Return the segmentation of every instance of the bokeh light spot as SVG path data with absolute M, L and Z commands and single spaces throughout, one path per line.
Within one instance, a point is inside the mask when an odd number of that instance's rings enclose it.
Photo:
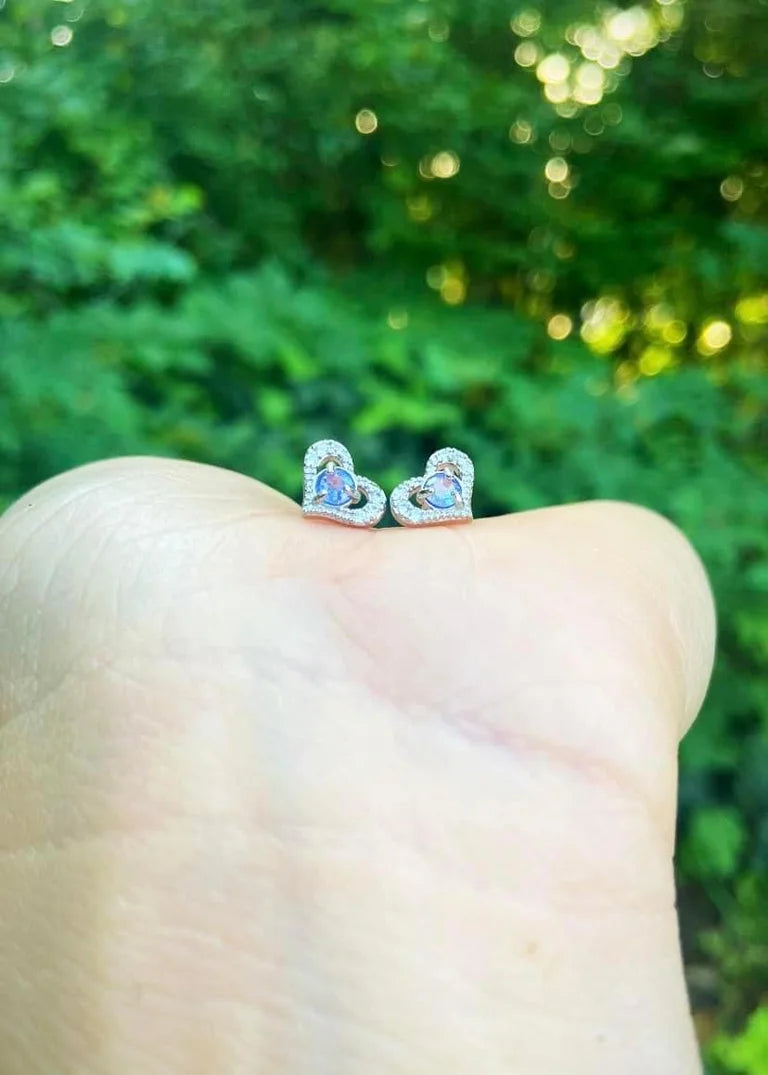
M 535 137 L 535 132 L 533 127 L 528 121 L 521 119 L 517 119 L 511 126 L 509 130 L 509 138 L 519 144 L 527 144 L 532 142 Z
M 436 178 L 445 179 L 451 178 L 457 174 L 460 168 L 460 161 L 458 156 L 452 151 L 441 151 L 433 156 L 430 163 L 430 168 L 431 172 Z
M 420 177 L 426 180 L 433 180 L 434 176 L 431 170 L 431 158 L 428 156 L 424 156 L 419 160 L 418 170 Z
M 607 17 L 605 24 L 606 36 L 616 42 L 623 51 L 634 56 L 640 56 L 658 43 L 658 30 L 653 18 L 646 9 L 638 5 L 615 13 Z
M 65 47 L 69 45 L 73 39 L 73 32 L 70 26 L 58 25 L 51 30 L 50 35 L 50 39 L 53 45 L 59 47 Z
M 730 175 L 724 179 L 720 185 L 720 192 L 723 198 L 727 201 L 734 202 L 739 200 L 742 196 L 744 192 L 744 181 L 738 175 Z
M 445 266 L 441 265 L 435 265 L 429 267 L 426 273 L 426 279 L 428 286 L 434 290 L 440 290 L 448 277 L 448 272 Z
M 603 296 L 595 300 L 585 303 L 581 311 L 582 319 L 581 336 L 594 352 L 601 354 L 607 354 L 619 347 L 625 338 L 630 325 L 629 312 L 620 300 L 611 296 Z
M 700 353 L 705 356 L 710 356 L 724 349 L 732 340 L 732 329 L 728 322 L 721 320 L 710 320 L 703 328 L 697 341 L 697 347 Z
M 742 323 L 756 325 L 768 324 L 768 292 L 761 294 L 746 296 L 738 301 L 735 308 L 736 316 Z
M 355 117 L 354 123 L 356 128 L 359 133 L 366 135 L 372 134 L 378 128 L 378 119 L 375 113 L 370 109 L 365 108 L 358 111 Z
M 623 57 L 623 51 L 613 43 L 609 42 L 603 42 L 593 57 L 601 67 L 606 70 L 613 70 L 619 66 Z
M 530 67 L 535 65 L 538 61 L 540 57 L 540 51 L 538 46 L 532 41 L 524 41 L 519 44 L 515 50 L 514 57 L 517 64 L 523 67 Z
M 571 147 L 572 139 L 569 131 L 555 130 L 549 135 L 549 143 L 553 150 L 557 152 L 563 152 L 567 150 Z
M 390 310 L 387 316 L 387 323 L 391 329 L 398 331 L 405 329 L 409 322 L 409 315 L 406 310 Z
M 640 12 L 638 8 L 632 8 L 616 13 L 610 17 L 607 26 L 609 34 L 617 41 L 623 43 L 629 42 L 637 32 Z M 646 14 L 642 11 L 642 15 Z
M 666 324 L 662 330 L 662 335 L 665 341 L 672 345 L 679 345 L 684 341 L 687 335 L 687 325 L 681 320 L 677 319 L 673 319 Z
M 536 33 L 539 29 L 541 25 L 541 16 L 536 10 L 523 10 L 510 20 L 510 26 L 513 32 L 519 36 L 527 37 Z
M 588 88 L 602 90 L 605 80 L 605 76 L 603 70 L 598 64 L 590 62 L 586 62 L 579 65 L 576 71 L 576 81 L 581 85 Z
M 549 320 L 547 326 L 548 335 L 555 340 L 564 340 L 570 335 L 573 329 L 573 320 L 566 314 L 559 313 L 552 316 Z
M 569 174 L 569 166 L 566 160 L 561 157 L 554 157 L 547 161 L 544 171 L 547 179 L 554 183 L 561 183 L 565 181 Z
M 443 42 L 447 40 L 450 34 L 450 26 L 447 21 L 442 19 L 431 22 L 428 28 L 428 35 L 431 40 L 435 42 Z
M 641 355 L 638 362 L 638 367 L 641 374 L 648 377 L 652 377 L 657 375 L 670 365 L 672 358 L 672 354 L 668 349 L 655 345 L 651 345 L 644 350 Z
M 536 69 L 537 78 L 543 83 L 550 84 L 565 83 L 569 76 L 570 72 L 570 65 L 568 60 L 564 55 L 557 53 L 553 53 L 544 58 L 538 65 Z
M 463 279 L 457 276 L 448 276 L 440 288 L 440 293 L 443 301 L 449 305 L 460 305 L 464 301 L 466 294 L 466 285 Z
M 547 99 L 554 104 L 558 104 L 566 102 L 569 97 L 569 90 L 566 82 L 549 83 L 544 86 L 544 93 Z

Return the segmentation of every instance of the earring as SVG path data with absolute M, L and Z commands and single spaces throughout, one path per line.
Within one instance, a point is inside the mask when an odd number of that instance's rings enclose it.
M 342 444 L 333 440 L 322 440 L 314 443 L 307 449 L 304 459 L 304 480 L 302 510 L 305 516 L 325 518 L 350 526 L 363 527 L 374 527 L 381 519 L 386 507 L 386 497 L 382 489 L 368 478 L 355 474 L 352 456 Z
M 392 493 L 390 499 L 391 512 L 399 524 L 405 526 L 426 526 L 452 522 L 472 521 L 471 501 L 474 483 L 474 466 L 468 455 L 454 448 L 443 448 L 433 453 L 428 459 L 424 476 L 411 478 L 399 484 Z

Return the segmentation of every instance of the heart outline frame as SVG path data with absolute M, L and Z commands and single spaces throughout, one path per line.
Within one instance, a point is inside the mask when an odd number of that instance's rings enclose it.
M 468 455 L 455 448 L 447 447 L 436 451 L 428 458 L 424 475 L 407 479 L 399 484 L 393 491 L 390 497 L 390 511 L 400 525 L 413 527 L 472 521 L 473 516 L 471 504 L 474 485 L 474 466 Z M 440 464 L 449 463 L 456 467 L 462 486 L 464 506 L 447 509 L 427 508 L 414 504 L 412 498 L 423 486 L 426 480 L 439 470 Z
M 364 476 L 357 474 L 351 454 L 345 446 L 335 440 L 325 439 L 310 444 L 304 456 L 304 472 L 302 511 L 307 517 L 322 518 L 355 527 L 374 527 L 381 519 L 386 509 L 386 495 L 378 485 Z M 315 482 L 323 464 L 331 458 L 353 475 L 358 490 L 364 494 L 365 501 L 360 507 L 330 506 L 315 502 Z

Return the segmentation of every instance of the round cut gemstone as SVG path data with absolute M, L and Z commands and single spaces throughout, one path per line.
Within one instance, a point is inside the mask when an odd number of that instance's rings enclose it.
M 324 469 L 317 476 L 315 482 L 315 492 L 318 496 L 322 496 L 326 505 L 334 507 L 341 507 L 347 505 L 353 500 L 356 490 L 356 482 L 354 476 L 346 469 L 337 466 L 333 469 Z
M 442 471 L 438 471 L 426 480 L 423 487 L 424 498 L 431 507 L 444 510 L 455 507 L 457 498 L 462 498 L 462 486 L 458 478 L 451 474 Z

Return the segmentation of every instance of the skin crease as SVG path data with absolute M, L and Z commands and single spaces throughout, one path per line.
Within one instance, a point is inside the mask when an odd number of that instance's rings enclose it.
M 0 1066 L 1 1075 L 205 1075 L 692 1075 L 700 1071 L 683 984 L 672 876 L 677 743 L 699 709 L 713 658 L 714 616 L 706 576 L 685 539 L 666 521 L 642 509 L 611 503 L 573 505 L 447 528 L 362 532 L 304 518 L 294 503 L 248 478 L 212 468 L 167 460 L 125 459 L 84 467 L 46 483 L 21 499 L 0 521 Z

